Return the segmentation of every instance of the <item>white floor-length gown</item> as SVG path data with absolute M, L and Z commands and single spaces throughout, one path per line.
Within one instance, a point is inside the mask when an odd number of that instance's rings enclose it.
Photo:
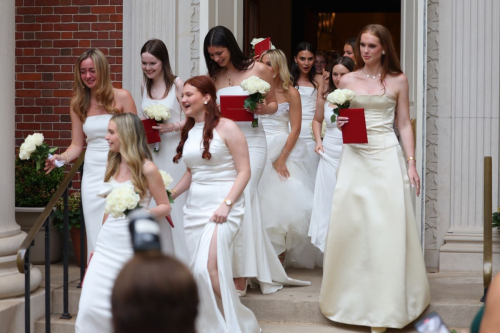
M 105 199 L 97 196 L 99 192 L 100 187 L 104 180 L 106 166 L 108 157 L 109 145 L 105 137 L 107 133 L 108 125 L 112 115 L 110 114 L 103 114 L 101 115 L 87 117 L 83 125 L 83 130 L 86 136 L 87 147 L 85 155 L 83 175 L 81 187 L 82 204 L 85 221 L 85 226 L 87 238 L 87 262 L 90 255 L 94 250 L 98 235 L 102 225 L 102 221 L 104 213 Z
M 289 136 L 290 109 L 289 102 L 278 104 L 278 110 L 275 114 L 259 116 L 265 131 L 268 150 L 268 157 L 263 175 L 259 184 L 259 196 L 263 223 L 277 255 L 286 251 L 285 266 L 313 268 L 315 263 L 313 247 L 308 236 L 309 222 L 312 210 L 313 184 L 312 179 L 306 167 L 309 157 L 306 144 L 299 137 L 293 149 L 287 158 L 286 165 L 290 175 L 287 179 L 282 178 L 276 171 L 272 165 L 280 156 Z
M 161 231 L 161 240 L 163 252 L 167 254 L 172 254 L 178 259 L 188 265 L 188 256 L 185 241 L 182 223 L 183 219 L 183 209 L 186 199 L 186 194 L 180 194 L 172 205 L 171 217 L 175 226 L 173 229 L 164 217 L 159 220 Z M 153 157 L 153 161 L 158 168 L 168 173 L 173 179 L 172 186 L 176 184 L 186 171 L 185 167 L 182 162 L 177 164 L 173 163 L 173 159 L 176 154 L 176 149 L 180 140 L 180 132 L 175 132 L 171 133 L 162 133 L 159 152 L 153 152 L 154 144 L 149 144 Z M 145 118 L 144 113 L 145 108 L 151 105 L 161 104 L 170 109 L 171 117 L 166 123 L 175 123 L 184 120 L 181 107 L 176 96 L 176 87 L 175 82 L 170 89 L 168 94 L 164 99 L 158 100 L 151 99 L 148 95 L 146 87 L 144 86 L 142 98 L 141 109 Z M 151 207 L 156 207 L 154 198 L 151 203 Z
M 309 234 L 312 244 L 324 253 L 326 238 L 330 221 L 331 206 L 337 179 L 336 174 L 338 167 L 343 144 L 342 133 L 337 127 L 337 122 L 332 123 L 331 119 L 333 107 L 329 106 L 329 102 L 325 102 L 324 109 L 324 118 L 326 121 L 326 128 L 325 135 L 323 139 L 323 146 L 324 152 L 320 153 L 320 158 L 316 178 L 316 182 L 314 190 L 314 195 L 313 206 L 310 224 Z
M 202 333 L 260 333 L 259 325 L 253 313 L 241 303 L 234 286 L 233 279 L 230 247 L 240 227 L 245 211 L 245 199 L 242 194 L 232 205 L 227 218 L 227 222 L 218 224 L 209 221 L 211 217 L 224 200 L 234 184 L 237 174 L 233 158 L 224 142 L 214 128 L 213 133 L 213 138 L 210 143 L 211 160 L 202 159 L 203 145 L 203 134 L 204 122 L 196 123 L 190 131 L 183 149 L 183 161 L 191 171 L 192 177 L 187 199 L 184 209 L 184 229 L 189 251 L 190 266 L 196 281 L 200 298 L 200 311 L 197 321 L 197 332 Z M 221 294 L 222 312 L 219 308 L 217 302 L 218 297 L 214 294 L 209 273 L 207 267 L 210 244 L 215 230 L 217 234 L 217 263 Z
M 111 296 L 113 287 L 117 276 L 124 266 L 133 255 L 133 250 L 129 228 L 129 220 L 125 216 L 120 218 L 115 218 L 110 215 L 103 225 L 97 239 L 95 250 L 88 266 L 84 279 L 76 324 L 76 333 L 86 333 L 90 332 L 109 333 L 113 333 L 111 306 Z M 133 188 L 132 182 L 130 180 L 123 182 L 118 182 L 112 178 L 106 185 L 101 187 L 108 191 L 110 187 L 129 186 Z M 148 207 L 151 197 L 149 191 L 139 204 L 142 207 Z
M 310 126 L 313 120 L 316 109 L 317 97 L 317 90 L 313 87 L 298 86 L 297 89 L 300 95 L 302 108 L 302 120 L 300 138 L 303 139 L 307 146 L 310 160 L 308 164 L 308 169 L 314 183 L 316 176 L 317 168 L 319 161 L 319 155 L 315 153 L 315 142 L 311 135 L 311 131 Z
M 251 178 L 244 191 L 245 201 L 245 213 L 241 227 L 233 243 L 233 277 L 257 278 L 262 293 L 267 294 L 279 290 L 285 285 L 292 285 L 301 286 L 310 285 L 310 282 L 291 279 L 287 276 L 280 262 L 265 230 L 262 222 L 258 191 L 258 186 L 265 166 L 267 155 L 267 145 L 264 130 L 261 124 L 257 128 L 252 128 L 251 122 L 236 122 L 246 138 L 248 145 L 250 158 Z M 218 104 L 220 104 L 220 95 L 249 95 L 239 86 L 230 86 L 217 90 Z

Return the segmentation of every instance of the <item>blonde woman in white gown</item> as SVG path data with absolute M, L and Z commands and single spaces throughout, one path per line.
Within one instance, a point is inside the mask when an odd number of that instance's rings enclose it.
M 109 65 L 103 53 L 97 49 L 91 49 L 81 54 L 74 67 L 74 93 L 70 105 L 70 113 L 72 133 L 71 145 L 61 154 L 55 154 L 52 158 L 47 159 L 45 169 L 48 173 L 56 166 L 55 161 L 67 163 L 77 158 L 83 150 L 85 137 L 87 145 L 84 162 L 84 169 L 81 187 L 82 202 L 87 240 L 87 259 L 94 249 L 101 226 L 105 203 L 104 199 L 97 196 L 104 177 L 108 155 L 109 147 L 105 138 L 109 121 L 113 114 L 127 112 L 137 114 L 135 104 L 129 92 L 125 90 L 113 88 L 110 77 Z
M 182 102 L 187 119 L 181 135 L 178 152 L 174 159 L 176 163 L 181 157 L 188 169 L 176 187 L 177 191 L 173 196 L 188 191 L 188 196 L 184 209 L 184 227 L 190 258 L 190 266 L 198 286 L 200 301 L 200 311 L 197 322 L 197 332 L 202 333 L 259 333 L 260 329 L 254 314 L 240 302 L 233 281 L 230 247 L 241 225 L 245 211 L 245 198 L 242 193 L 250 177 L 250 168 L 248 150 L 244 135 L 235 123 L 229 119 L 221 118 L 216 102 L 215 87 L 211 79 L 205 76 L 197 76 L 186 81 L 183 91 Z
M 186 170 L 182 165 L 173 163 L 173 158 L 176 154 L 176 149 L 180 139 L 181 123 L 184 119 L 179 101 L 183 86 L 183 82 L 180 78 L 173 75 L 170 65 L 168 51 L 164 43 L 157 39 L 151 39 L 144 44 L 141 50 L 141 64 L 144 80 L 141 87 L 142 95 L 141 109 L 144 117 L 144 110 L 150 105 L 163 105 L 170 109 L 171 118 L 155 127 L 161 132 L 161 141 L 158 152 L 153 152 L 153 161 L 160 170 L 164 170 L 173 178 L 174 182 L 178 182 Z M 174 224 L 174 229 L 169 225 L 165 218 L 160 219 L 162 243 L 163 252 L 173 255 L 188 265 L 188 256 L 182 224 L 183 218 L 183 209 L 186 199 L 186 194 L 177 197 L 172 206 L 171 216 Z M 155 144 L 150 144 L 150 149 L 153 150 Z M 153 199 L 151 207 L 157 205 Z
M 105 197 L 114 187 L 127 186 L 133 188 L 141 197 L 140 205 L 143 209 L 147 208 L 152 196 L 156 201 L 158 205 L 149 211 L 155 216 L 164 216 L 169 214 L 171 209 L 159 170 L 151 161 L 152 156 L 146 143 L 145 133 L 140 119 L 135 115 L 125 113 L 113 116 L 109 123 L 106 138 L 109 144 L 110 151 L 106 173 L 101 186 L 100 194 Z M 117 218 L 105 215 L 102 221 L 103 225 L 97 239 L 95 250 L 87 269 L 83 284 L 76 324 L 76 333 L 94 332 L 109 333 L 113 332 L 111 309 L 111 297 L 114 281 L 125 264 L 133 255 L 133 251 L 129 229 L 129 221 L 126 216 Z
M 324 81 L 322 75 L 315 73 L 315 68 L 314 63 L 316 50 L 311 44 L 304 42 L 297 45 L 293 53 L 294 59 L 292 63 L 291 72 L 294 82 L 294 86 L 298 91 L 300 95 L 302 108 L 302 123 L 300 137 L 306 144 L 308 149 L 309 157 L 308 169 L 311 176 L 315 182 L 317 169 L 319 161 L 319 156 L 315 151 L 315 142 L 311 136 L 311 132 L 310 127 L 316 112 L 323 109 L 324 99 L 323 101 Z
M 306 166 L 309 156 L 306 145 L 299 137 L 301 125 L 301 108 L 300 97 L 292 82 L 287 66 L 286 57 L 282 51 L 277 49 L 265 51 L 260 59 L 273 74 L 278 104 L 278 111 L 271 115 L 261 115 L 260 119 L 266 135 L 268 151 L 268 158 L 265 169 L 259 184 L 259 196 L 263 223 L 275 250 L 282 262 L 287 266 L 313 268 L 315 263 L 313 248 L 308 237 L 309 221 L 312 209 L 313 183 Z M 284 205 L 283 209 L 275 209 Z
M 288 277 L 278 259 L 263 225 L 258 192 L 258 186 L 266 163 L 267 151 L 266 138 L 262 124 L 255 128 L 251 127 L 251 122 L 237 122 L 238 127 L 242 130 L 248 144 L 250 158 L 251 176 L 250 180 L 244 191 L 245 201 L 245 214 L 241 227 L 233 243 L 233 273 L 235 278 L 235 285 L 241 296 L 246 295 L 247 278 L 251 278 L 252 282 L 258 283 L 262 292 L 266 294 L 280 290 L 285 285 L 309 285 L 309 282 L 295 280 Z M 254 75 L 266 81 L 271 84 L 271 89 L 266 98 L 266 105 L 259 103 L 254 113 L 261 115 L 275 113 L 277 109 L 277 104 L 274 92 L 274 85 L 271 73 L 266 66 L 247 57 L 240 49 L 231 31 L 224 27 L 219 26 L 211 29 L 207 34 L 204 41 L 204 53 L 210 77 L 214 80 L 218 99 L 223 95 L 249 95 L 239 86 L 243 80 Z
M 372 332 L 385 332 L 386 328 L 403 328 L 417 318 L 430 303 L 430 291 L 412 203 L 410 185 L 420 195 L 420 180 L 415 166 L 414 141 L 409 115 L 409 91 L 407 78 L 401 71 L 389 31 L 381 25 L 369 25 L 362 30 L 357 40 L 355 53 L 359 69 L 344 76 L 338 88 L 354 90 L 356 97 L 351 103 L 351 108 L 364 108 L 369 144 L 346 144 L 343 148 L 336 187 L 333 199 L 330 222 L 326 244 L 320 302 L 321 311 L 330 320 L 348 324 L 370 326 Z M 405 160 L 399 143 L 394 133 L 393 124 L 396 111 L 403 148 L 407 156 Z M 338 127 L 342 128 L 348 121 L 348 117 L 338 117 Z
M 324 253 L 327 233 L 330 220 L 331 205 L 337 180 L 336 175 L 343 144 L 342 133 L 337 127 L 336 121 L 332 123 L 331 118 L 335 106 L 326 101 L 322 110 L 316 113 L 313 123 L 313 132 L 316 143 L 315 152 L 320 155 L 314 191 L 313 207 L 311 216 L 309 234 L 311 238 L 311 243 Z M 348 57 L 341 57 L 334 61 L 329 77 L 329 85 L 330 89 L 325 93 L 325 97 L 336 89 L 342 76 L 350 72 L 354 69 L 354 62 Z M 322 124 L 324 120 L 326 123 L 326 129 L 323 140 L 321 137 Z M 319 255 L 320 259 L 317 261 L 322 262 L 322 256 Z

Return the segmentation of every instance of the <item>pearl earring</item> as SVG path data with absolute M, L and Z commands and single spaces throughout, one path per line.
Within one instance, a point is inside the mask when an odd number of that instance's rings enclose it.
M 206 101 L 203 103 L 206 105 L 209 103 Z
M 385 51 L 382 51 L 382 55 L 385 55 Z

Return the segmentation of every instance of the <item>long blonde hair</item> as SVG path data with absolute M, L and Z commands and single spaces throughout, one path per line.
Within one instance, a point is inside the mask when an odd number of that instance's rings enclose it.
M 266 51 L 261 55 L 260 60 L 261 62 L 264 55 L 267 55 L 274 71 L 276 76 L 277 73 L 282 83 L 282 88 L 285 95 L 289 88 L 289 87 L 293 86 L 293 81 L 287 65 L 287 60 L 285 54 L 281 50 L 277 49 L 271 49 Z
M 109 151 L 108 156 L 108 164 L 106 169 L 104 181 L 109 181 L 118 171 L 122 158 L 130 169 L 132 178 L 132 183 L 142 199 L 146 195 L 148 188 L 148 183 L 143 171 L 143 166 L 146 159 L 152 160 L 151 152 L 147 144 L 145 131 L 141 121 L 138 116 L 130 113 L 115 114 L 110 121 L 114 121 L 116 125 L 118 138 L 120 142 L 120 152 L 115 152 Z
M 119 111 L 113 106 L 114 94 L 110 76 L 110 71 L 108 61 L 102 52 L 97 49 L 91 49 L 81 54 L 74 67 L 74 71 L 73 96 L 71 100 L 71 108 L 79 117 L 82 122 L 85 122 L 91 102 L 91 90 L 82 82 L 80 71 L 80 66 L 81 62 L 89 58 L 93 60 L 97 78 L 96 83 L 95 97 L 99 105 L 103 106 L 108 113 L 116 113 Z

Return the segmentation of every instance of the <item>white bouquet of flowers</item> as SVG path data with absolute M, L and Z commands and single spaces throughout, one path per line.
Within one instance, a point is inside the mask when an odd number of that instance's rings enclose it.
M 19 156 L 20 160 L 28 160 L 32 158 L 36 163 L 36 169 L 37 171 L 42 167 L 42 163 L 46 158 L 51 156 L 51 154 L 59 148 L 51 148 L 44 142 L 44 138 L 43 134 L 39 133 L 29 134 L 28 136 L 20 147 Z
M 172 197 L 171 198 L 171 193 L 169 187 L 173 181 L 173 178 L 166 172 L 162 170 L 159 170 L 160 173 L 162 177 L 163 183 L 167 193 L 170 203 L 174 203 L 174 201 Z
M 322 124 L 321 133 L 321 138 L 324 138 L 326 131 L 326 120 L 323 120 Z M 309 127 L 311 131 L 311 139 L 314 140 L 315 140 L 314 134 L 312 126 L 313 122 L 310 122 Z
M 119 218 L 130 213 L 133 209 L 139 208 L 140 197 L 138 193 L 136 193 L 133 187 L 129 185 L 125 185 L 114 188 L 106 197 L 105 213 L 110 215 L 115 218 Z
M 149 119 L 153 119 L 160 123 L 168 120 L 171 118 L 171 114 L 170 109 L 165 106 L 166 105 L 158 104 L 154 104 L 149 106 L 144 109 L 144 113 Z
M 250 109 L 248 110 L 253 111 L 257 108 L 257 103 L 262 103 L 264 99 L 266 94 L 270 91 L 271 87 L 269 83 L 263 80 L 256 76 L 251 76 L 241 82 L 240 87 L 249 93 L 249 97 L 244 101 L 244 107 Z M 252 127 L 258 127 L 258 116 L 254 113 L 254 119 L 252 123 Z
M 330 93 L 327 97 L 327 101 L 332 104 L 336 106 L 333 110 L 333 114 L 331 117 L 331 121 L 332 123 L 336 121 L 336 117 L 339 113 L 339 109 L 345 109 L 350 107 L 350 102 L 357 96 L 354 92 L 348 89 L 337 89 Z

